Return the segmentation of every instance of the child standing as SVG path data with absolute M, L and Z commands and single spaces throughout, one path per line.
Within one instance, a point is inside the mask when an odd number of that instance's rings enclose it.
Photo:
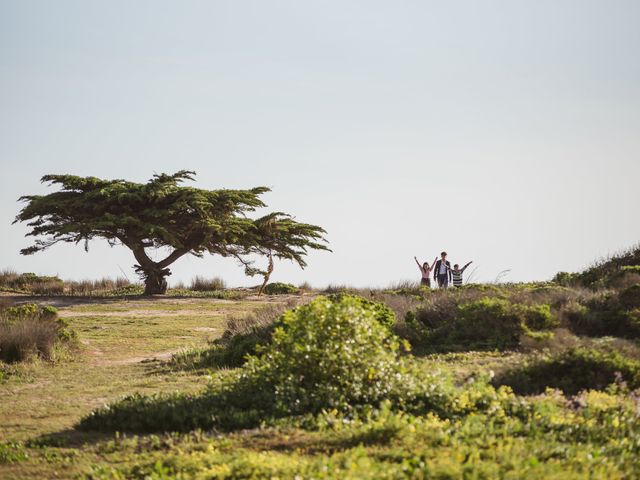
M 463 284 L 463 280 L 462 275 L 465 270 L 472 262 L 473 261 L 469 261 L 462 269 L 460 269 L 458 264 L 455 264 L 453 270 L 451 271 L 452 277 L 452 282 L 455 288 L 456 287 L 461 287 Z
M 434 261 L 430 267 L 428 262 L 425 262 L 421 265 L 416 256 L 414 258 L 421 272 L 422 277 L 421 280 L 421 285 L 426 286 L 430 288 L 431 286 L 430 277 L 431 271 L 434 269 L 437 256 Z

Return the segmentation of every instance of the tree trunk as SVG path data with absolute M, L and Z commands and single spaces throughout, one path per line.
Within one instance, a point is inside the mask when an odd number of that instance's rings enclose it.
M 165 277 L 172 274 L 168 268 L 160 269 L 155 268 L 150 270 L 143 270 L 142 273 L 144 275 L 145 287 L 144 295 L 152 295 L 165 294 L 167 290 L 168 284 Z
M 164 259 L 158 262 L 152 261 L 146 253 L 144 245 L 142 243 L 131 246 L 127 244 L 132 251 L 139 264 L 134 266 L 137 273 L 141 276 L 145 283 L 144 295 L 157 295 L 166 293 L 168 286 L 167 281 L 165 277 L 172 275 L 170 269 L 166 267 L 188 252 L 188 249 L 176 249 Z
M 270 252 L 268 255 L 269 262 L 268 264 L 268 268 L 266 272 L 263 277 L 263 282 L 259 289 L 258 294 L 259 297 L 263 292 L 263 291 L 267 284 L 273 271 L 274 266 L 272 253 Z

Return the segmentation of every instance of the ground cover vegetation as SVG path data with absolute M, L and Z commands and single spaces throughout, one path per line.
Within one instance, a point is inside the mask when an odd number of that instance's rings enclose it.
M 323 292 L 302 292 L 236 301 L 193 298 L 77 304 L 64 312 L 79 335 L 108 353 L 117 330 L 95 330 L 97 324 L 125 328 L 129 346 L 120 346 L 109 355 L 130 355 L 132 349 L 151 352 L 166 349 L 163 361 L 126 363 L 134 383 L 118 377 L 117 386 L 67 417 L 63 426 L 25 433 L 16 425 L 0 448 L 0 472 L 21 474 L 54 470 L 60 476 L 100 479 L 141 478 L 636 478 L 640 467 L 640 334 L 637 329 L 640 283 L 635 282 L 634 253 L 626 252 L 596 266 L 601 278 L 582 283 L 567 283 L 562 275 L 551 282 L 525 284 L 469 285 L 457 290 L 430 291 L 406 282 L 386 289 L 354 289 L 335 285 Z M 186 326 L 201 335 L 202 319 L 210 317 L 212 332 L 185 346 Z M 133 333 L 148 335 L 138 344 Z M 8 380 L 0 390 L 19 380 Z

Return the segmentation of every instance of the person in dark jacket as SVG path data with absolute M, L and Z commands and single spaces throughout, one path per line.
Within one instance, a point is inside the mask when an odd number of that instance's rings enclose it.
M 436 280 L 440 288 L 448 288 L 449 283 L 452 279 L 451 268 L 450 262 L 446 260 L 447 252 L 441 252 L 441 258 L 435 263 L 434 274 L 434 280 Z

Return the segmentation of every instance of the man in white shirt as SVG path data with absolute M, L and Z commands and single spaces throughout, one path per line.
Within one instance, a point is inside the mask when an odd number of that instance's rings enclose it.
M 447 252 L 441 252 L 441 258 L 436 262 L 434 270 L 434 280 L 437 281 L 440 288 L 447 288 L 449 283 L 451 280 L 451 267 L 450 262 L 446 260 Z

